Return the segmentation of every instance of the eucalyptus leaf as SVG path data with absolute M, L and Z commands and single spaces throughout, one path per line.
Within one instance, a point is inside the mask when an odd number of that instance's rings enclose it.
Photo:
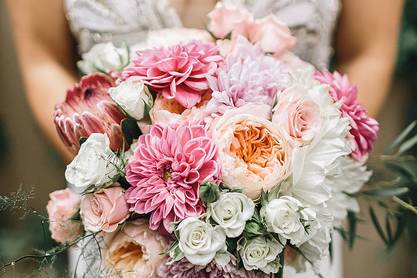
M 405 128 L 401 133 L 393 142 L 387 149 L 386 152 L 389 152 L 398 147 L 405 139 L 411 132 L 415 127 L 417 123 L 417 121 L 414 121 Z
M 387 246 L 388 244 L 388 242 L 383 230 L 378 219 L 374 210 L 372 206 L 370 206 L 369 209 L 370 216 L 373 224 L 376 230 L 380 237 L 384 242 Z
M 387 197 L 398 196 L 406 193 L 410 190 L 406 187 L 389 187 L 385 188 L 375 189 L 362 191 L 361 194 L 364 195 L 375 197 Z
M 208 182 L 203 184 L 200 187 L 199 194 L 200 198 L 205 204 L 209 204 L 215 202 L 219 198 L 220 194 L 220 189 L 218 185 L 211 183 Z

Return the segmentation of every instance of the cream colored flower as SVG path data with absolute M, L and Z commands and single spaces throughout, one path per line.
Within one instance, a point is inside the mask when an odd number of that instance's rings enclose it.
M 260 195 L 262 190 L 268 191 L 286 178 L 290 174 L 291 156 L 292 149 L 290 145 L 279 128 L 266 119 L 261 118 L 252 115 L 248 113 L 244 114 L 239 114 L 231 116 L 226 112 L 216 123 L 213 128 L 213 137 L 218 147 L 218 160 L 221 165 L 223 182 L 228 187 L 234 189 L 242 189 L 244 194 L 253 199 L 257 199 Z
M 120 231 L 114 233 L 106 234 L 104 238 L 105 248 L 103 248 L 103 258 L 111 278 L 114 273 L 115 277 L 131 278 L 135 277 L 152 278 L 158 277 L 157 272 L 160 266 L 167 260 L 163 254 L 166 250 L 168 244 L 165 238 L 157 232 L 149 229 L 149 225 L 147 221 L 143 219 L 139 219 L 132 222 L 128 222 Z

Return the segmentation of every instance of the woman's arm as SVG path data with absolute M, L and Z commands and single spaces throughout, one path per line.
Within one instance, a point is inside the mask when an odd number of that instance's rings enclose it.
M 40 1 L 28 0 L 6 0 L 11 17 L 16 47 L 22 75 L 30 105 L 41 128 L 65 157 L 68 160 L 71 156 L 61 141 L 55 129 L 53 122 L 53 113 L 55 104 L 64 100 L 66 89 L 75 83 L 76 79 L 76 75 L 73 65 L 73 58 L 72 43 L 64 13 L 63 1 L 55 0 L 44 0 Z
M 403 5 L 403 0 L 345 0 L 343 3 L 342 12 L 336 37 L 336 50 L 337 70 L 348 75 L 351 80 L 358 85 L 359 93 L 359 100 L 365 107 L 372 116 L 376 116 L 381 108 L 388 91 L 395 63 L 398 36 Z

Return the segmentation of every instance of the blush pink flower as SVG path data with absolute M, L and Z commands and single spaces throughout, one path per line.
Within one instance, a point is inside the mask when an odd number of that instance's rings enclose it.
M 71 218 L 76 214 L 80 204 L 80 200 L 79 196 L 72 192 L 68 189 L 54 191 L 50 195 L 50 199 L 47 205 L 47 209 L 49 221 L 49 226 L 51 233 L 52 238 L 58 242 L 63 243 L 74 241 L 77 237 L 81 235 L 83 230 L 82 228 L 81 221 L 76 221 Z
M 163 95 L 163 97 L 170 99 L 174 99 L 179 103 L 186 108 L 190 108 L 200 102 L 202 94 L 209 89 L 207 80 L 207 76 L 213 75 L 216 70 L 218 64 L 222 59 L 215 44 L 193 41 L 185 44 L 182 43 L 168 48 L 158 48 L 138 52 L 138 55 L 133 60 L 131 65 L 125 69 L 121 78 L 126 79 L 132 76 L 137 76 L 147 85 Z
M 107 91 L 110 87 L 114 86 L 114 80 L 112 77 L 98 73 L 94 73 L 82 78 L 81 81 L 68 91 L 64 102 L 59 104 L 55 107 L 54 120 L 58 133 L 64 143 L 75 153 L 79 150 L 80 146 L 79 142 L 82 137 L 86 138 L 93 133 L 101 133 L 106 134 L 110 140 L 110 148 L 115 151 L 120 150 L 123 145 L 123 135 L 120 124 L 122 120 L 126 117 L 111 98 Z
M 124 222 L 129 217 L 129 212 L 123 189 L 116 184 L 117 186 L 106 188 L 100 191 L 85 195 L 82 199 L 80 207 L 80 213 L 86 230 L 93 232 L 103 231 L 108 232 L 113 232 L 117 229 L 118 225 Z
M 367 156 L 372 151 L 375 142 L 378 136 L 379 125 L 377 121 L 369 116 L 367 112 L 357 101 L 357 87 L 351 84 L 346 75 L 342 75 L 337 72 L 331 73 L 327 71 L 315 72 L 315 78 L 322 83 L 330 86 L 330 94 L 335 101 L 341 101 L 341 111 L 344 117 L 349 119 L 351 128 L 350 132 L 353 138 L 354 149 L 352 153 L 352 157 L 357 160 Z
M 208 15 L 209 20 L 208 29 L 214 36 L 221 39 L 226 37 L 236 26 L 246 20 L 251 19 L 251 14 L 243 7 L 230 3 L 218 2 L 215 7 Z
M 198 195 L 200 185 L 204 182 L 211 179 L 217 179 L 219 171 L 217 160 L 217 150 L 215 144 L 202 124 L 195 124 L 184 122 L 178 125 L 163 126 L 155 125 L 151 128 L 149 133 L 139 137 L 136 149 L 127 166 L 126 177 L 131 186 L 127 192 L 127 201 L 131 206 L 130 210 L 140 214 L 150 214 L 150 229 L 155 230 L 161 227 L 167 231 L 171 231 L 171 222 L 178 221 L 190 216 L 199 215 L 203 212 L 203 207 Z

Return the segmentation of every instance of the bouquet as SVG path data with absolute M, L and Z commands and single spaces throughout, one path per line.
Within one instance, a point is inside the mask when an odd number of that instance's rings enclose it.
M 66 246 L 83 243 L 89 237 L 95 237 L 100 248 L 94 256 L 101 259 L 100 267 L 94 275 L 132 277 L 282 277 L 285 266 L 290 266 L 301 272 L 311 268 L 319 275 L 318 263 L 328 256 L 334 229 L 343 232 L 342 222 L 349 214 L 349 220 L 360 211 L 356 197 L 372 175 L 365 164 L 377 138 L 378 124 L 357 101 L 357 88 L 350 83 L 347 76 L 325 70 L 320 71 L 289 52 L 296 42 L 285 25 L 272 15 L 256 20 L 243 8 L 219 3 L 209 15 L 208 33 L 194 30 L 164 30 L 151 33 L 148 41 L 131 49 L 124 47 L 119 48 L 110 43 L 95 45 L 77 65 L 85 75 L 67 94 L 65 101 L 57 105 L 54 116 L 58 134 L 75 156 L 64 172 L 69 188 L 51 193 L 47 208 L 52 238 Z

